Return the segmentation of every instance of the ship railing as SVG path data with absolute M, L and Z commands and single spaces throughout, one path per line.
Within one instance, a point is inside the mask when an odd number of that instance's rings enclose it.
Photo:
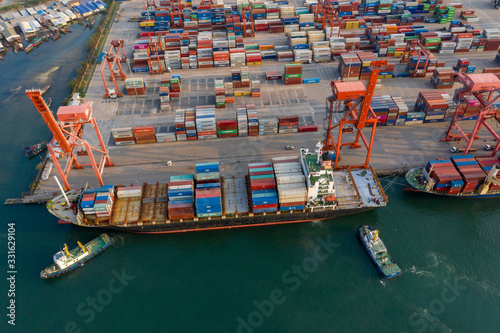
M 359 192 L 358 188 L 351 171 L 351 168 L 349 168 L 347 169 L 351 182 L 356 186 L 353 186 L 355 190 L 356 194 L 358 200 L 361 200 L 361 196 Z
M 385 192 L 374 169 L 373 169 L 372 165 L 370 165 L 370 169 L 372 173 L 373 177 L 374 180 L 378 187 L 379 191 L 385 202 L 386 203 L 388 203 L 388 197 Z

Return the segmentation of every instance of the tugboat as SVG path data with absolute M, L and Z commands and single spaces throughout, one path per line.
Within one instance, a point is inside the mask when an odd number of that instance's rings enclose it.
M 47 148 L 47 141 L 43 141 L 39 143 L 31 146 L 24 147 L 25 153 L 25 155 L 29 158 L 31 158 L 37 155 Z
M 60 39 L 60 35 L 59 31 L 55 31 L 51 37 L 52 40 L 54 41 L 58 39 L 59 37 Z
M 80 266 L 101 252 L 111 244 L 111 238 L 106 234 L 104 233 L 84 245 L 78 242 L 79 246 L 69 252 L 67 245 L 64 245 L 64 249 L 56 253 L 53 257 L 54 263 L 43 270 L 40 274 L 42 279 L 46 279 L 53 278 L 71 271 Z
M 358 234 L 363 246 L 370 256 L 383 278 L 388 279 L 401 275 L 402 271 L 387 251 L 385 245 L 378 235 L 379 231 L 377 230 L 373 230 L 371 226 L 363 225 L 358 228 Z
M 49 85 L 46 86 L 41 89 L 41 95 L 44 95 L 51 87 L 50 83 Z

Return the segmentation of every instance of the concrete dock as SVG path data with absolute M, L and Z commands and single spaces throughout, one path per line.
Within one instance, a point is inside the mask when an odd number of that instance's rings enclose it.
M 153 75 L 146 73 L 131 73 L 126 63 L 121 65 L 128 77 L 144 78 L 147 88 L 146 96 L 128 96 L 115 99 L 103 99 L 104 89 L 98 66 L 94 73 L 84 101 L 94 101 L 94 114 L 115 167 L 106 168 L 103 175 L 106 184 L 141 184 L 145 182 L 166 182 L 171 174 L 194 173 L 194 162 L 220 161 L 223 175 L 245 174 L 248 162 L 267 161 L 276 156 L 296 155 L 300 147 L 314 149 L 317 142 L 325 139 L 327 124 L 327 98 L 332 95 L 330 81 L 338 79 L 337 62 L 307 64 L 303 66 L 303 78 L 320 77 L 320 83 L 285 86 L 282 81 L 265 81 L 265 72 L 272 70 L 282 71 L 285 63 L 266 59 L 261 66 L 249 66 L 251 80 L 261 80 L 261 97 L 235 97 L 235 104 L 228 104 L 225 109 L 216 109 L 217 120 L 236 119 L 235 105 L 255 103 L 259 118 L 265 118 L 288 115 L 298 115 L 302 123 L 319 125 L 319 132 L 250 137 L 243 137 L 123 146 L 115 146 L 111 134 L 111 128 L 152 125 L 173 132 L 174 109 L 194 107 L 200 105 L 215 104 L 214 79 L 230 78 L 233 67 L 202 69 L 174 70 L 173 74 L 181 75 L 182 87 L 179 101 L 172 101 L 172 112 L 161 112 L 158 93 L 162 76 L 170 78 L 171 74 Z M 430 124 L 395 126 L 378 126 L 371 160 L 371 164 L 383 174 L 399 173 L 411 167 L 423 164 L 430 159 L 449 156 L 451 146 L 464 147 L 464 142 L 439 142 L 450 123 Z M 139 16 L 142 9 L 142 1 L 132 0 L 121 4 L 120 21 L 113 24 L 103 51 L 108 51 L 111 40 L 124 39 L 125 49 L 128 58 L 132 59 L 134 41 L 139 31 L 138 22 L 129 22 L 130 18 Z M 382 87 L 376 93 L 403 97 L 411 112 L 419 91 L 434 90 L 428 77 L 416 79 L 404 78 L 382 79 Z M 493 60 L 497 52 L 489 51 L 474 53 L 436 54 L 438 59 L 446 61 L 446 66 L 454 66 L 458 58 L 468 58 L 479 73 L 486 67 L 499 67 Z M 500 27 L 499 12 L 484 2 L 472 3 L 469 8 L 475 11 L 482 21 L 472 24 L 478 29 Z M 98 185 L 92 169 L 71 170 L 69 181 L 73 188 L 81 187 L 87 182 L 93 186 Z M 341 165 L 361 164 L 364 160 L 366 151 L 362 149 L 353 150 L 346 147 L 341 151 Z M 287 44 L 287 37 L 281 34 L 277 36 L 266 33 L 257 33 L 255 38 L 246 38 L 245 42 L 273 43 L 277 45 Z M 42 181 L 35 195 L 45 198 L 53 196 L 59 189 L 51 176 L 48 181 Z M 485 131 L 475 143 L 476 155 L 486 155 L 482 148 L 486 143 L 492 144 L 491 136 Z M 97 143 L 90 126 L 83 137 L 93 144 Z M 384 58 L 398 64 L 395 72 L 402 72 L 406 64 L 399 64 L 399 59 Z M 456 82 L 453 89 L 439 91 L 451 93 L 462 85 Z M 466 121 L 463 126 L 472 128 L 474 121 Z M 284 150 L 287 145 L 295 146 L 295 151 Z M 441 28 L 444 26 L 435 24 L 428 26 Z M 302 5 L 303 1 L 295 1 L 297 5 Z M 172 166 L 167 166 L 167 161 L 172 161 Z M 123 87 L 123 82 L 118 81 L 119 86 Z M 54 168 L 52 175 L 58 174 Z M 367 128 L 365 134 L 372 129 Z

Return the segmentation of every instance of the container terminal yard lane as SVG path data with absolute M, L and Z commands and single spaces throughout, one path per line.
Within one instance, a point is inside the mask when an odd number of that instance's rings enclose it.
M 126 63 L 121 63 L 128 78 L 143 78 L 147 87 L 146 94 L 138 97 L 126 95 L 116 99 L 103 99 L 104 87 L 98 66 L 94 72 L 85 100 L 93 101 L 94 115 L 97 121 L 115 167 L 106 169 L 103 175 L 106 183 L 122 183 L 153 182 L 172 174 L 185 172 L 197 162 L 220 160 L 223 165 L 221 171 L 231 174 L 244 171 L 246 163 L 270 159 L 274 156 L 297 155 L 295 151 L 284 151 L 285 146 L 314 148 L 317 142 L 324 139 L 328 120 L 326 99 L 332 95 L 329 81 L 339 79 L 338 62 L 303 64 L 303 78 L 320 78 L 320 83 L 283 86 L 282 81 L 265 81 L 265 71 L 276 70 L 282 72 L 284 63 L 273 60 L 264 60 L 261 66 L 249 66 L 251 80 L 261 80 L 261 97 L 236 96 L 234 104 L 216 110 L 217 120 L 235 119 L 235 104 L 255 104 L 260 118 L 268 118 L 289 115 L 297 115 L 303 124 L 317 124 L 319 132 L 176 142 L 125 146 L 114 146 L 110 129 L 135 126 L 153 126 L 169 131 L 173 131 L 174 113 L 177 108 L 193 108 L 198 105 L 215 104 L 214 79 L 231 78 L 231 67 L 202 69 L 173 70 L 173 74 L 181 75 L 182 87 L 179 101 L 172 101 L 172 112 L 160 111 L 159 93 L 160 79 L 172 74 L 152 75 L 145 73 L 131 73 Z M 416 166 L 432 158 L 442 157 L 448 153 L 451 146 L 460 146 L 464 143 L 439 143 L 447 127 L 447 123 L 439 123 L 413 126 L 378 126 L 371 162 L 376 169 L 397 170 L 403 166 Z M 143 7 L 142 1 L 134 0 L 121 4 L 119 21 L 112 24 L 103 51 L 107 51 L 112 40 L 123 39 L 127 58 L 132 59 L 134 42 L 139 32 L 138 24 L 130 19 L 139 17 Z M 382 80 L 382 87 L 376 90 L 375 94 L 388 94 L 402 97 L 411 110 L 420 90 L 434 90 L 427 76 L 419 79 L 402 78 Z M 499 27 L 495 20 L 499 12 L 483 2 L 470 4 L 470 9 L 476 10 L 481 20 L 473 24 L 477 29 Z M 499 67 L 494 61 L 495 52 L 465 53 L 479 73 L 485 67 Z M 283 33 L 274 35 L 264 32 L 250 38 L 245 38 L 245 42 L 270 43 L 285 46 L 288 42 Z M 87 181 L 94 185 L 93 171 L 89 169 L 71 171 L 70 182 L 75 187 L 81 186 Z M 359 163 L 365 153 L 364 149 L 350 150 L 343 155 L 342 165 Z M 453 66 L 464 53 L 436 54 L 439 60 L 446 60 L 446 66 Z M 57 190 L 57 186 L 52 179 L 41 183 L 40 192 Z M 402 72 L 405 65 L 397 59 L 388 59 L 397 65 L 395 72 Z M 95 136 L 83 135 L 90 143 L 97 144 Z M 450 94 L 461 85 L 455 82 L 454 89 L 439 89 Z M 444 25 L 426 24 L 430 28 L 441 29 Z M 298 6 L 304 3 L 300 0 L 289 2 Z M 472 127 L 475 121 L 471 121 L 464 128 Z M 117 81 L 119 88 L 123 88 L 123 81 Z M 173 161 L 173 166 L 166 166 L 167 161 Z

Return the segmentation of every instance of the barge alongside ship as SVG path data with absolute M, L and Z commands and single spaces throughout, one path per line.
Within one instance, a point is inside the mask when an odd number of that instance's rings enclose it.
M 68 203 L 62 194 L 47 203 L 48 211 L 60 219 L 80 226 L 102 228 L 138 233 L 168 233 L 283 224 L 329 219 L 367 211 L 387 204 L 387 198 L 373 168 L 335 171 L 331 170 L 331 159 L 329 154 L 311 154 L 306 149 L 302 149 L 299 157 L 274 158 L 272 163 L 249 163 L 249 174 L 243 177 L 220 177 L 217 163 L 204 163 L 196 165 L 196 185 L 192 175 L 171 176 L 169 184 L 145 184 L 141 186 L 126 187 L 106 185 L 96 189 L 87 188 L 67 192 Z

